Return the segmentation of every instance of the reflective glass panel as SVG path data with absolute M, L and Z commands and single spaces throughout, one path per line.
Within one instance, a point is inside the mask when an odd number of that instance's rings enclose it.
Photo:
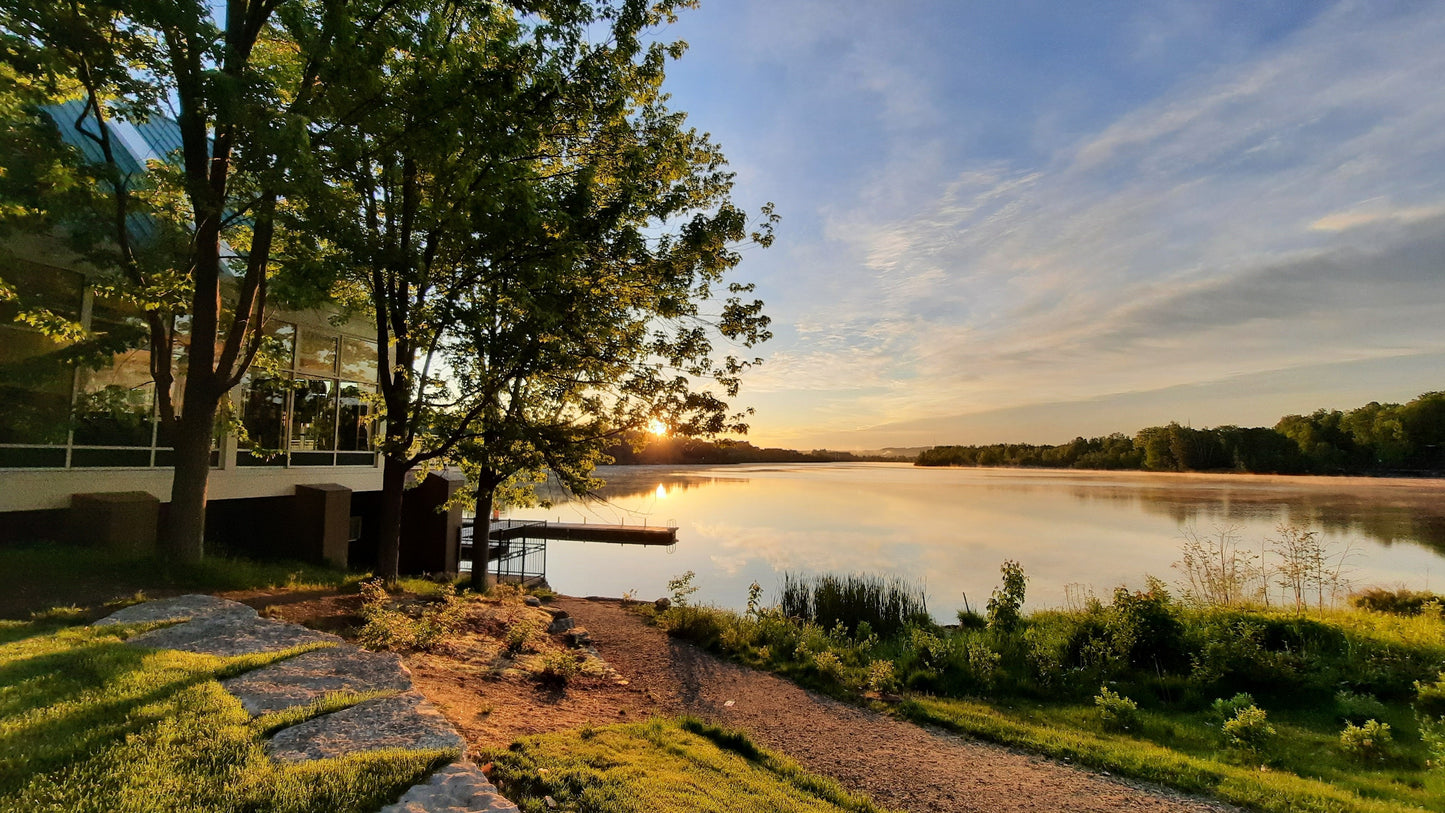
M 374 436 L 376 427 L 375 414 L 375 389 L 343 381 L 340 390 L 338 449 L 344 451 L 375 451 Z
M 288 396 L 290 388 L 290 380 L 277 378 L 259 378 L 246 381 L 243 385 L 240 407 L 242 424 L 247 437 L 242 442 L 242 447 L 251 451 L 253 455 L 263 458 L 273 458 L 284 453 Z
M 293 403 L 290 447 L 292 451 L 328 451 L 335 449 L 336 421 L 336 399 L 335 382 L 330 380 L 297 378 L 293 386 Z
M 326 375 L 335 375 L 338 355 L 337 351 L 338 337 L 334 334 L 328 334 L 307 329 L 300 332 L 296 362 L 297 371 Z
M 82 371 L 82 389 L 77 397 L 74 414 L 75 426 L 73 444 L 103 446 L 151 446 L 154 385 L 149 368 L 150 353 L 146 350 L 133 350 L 115 354 L 111 365 L 103 369 Z
M 360 382 L 373 383 L 377 382 L 377 347 L 375 342 L 347 337 L 342 337 L 342 357 L 340 374 L 342 378 Z

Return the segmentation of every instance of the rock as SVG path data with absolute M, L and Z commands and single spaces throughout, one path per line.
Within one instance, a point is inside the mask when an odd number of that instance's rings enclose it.
M 654 604 L 655 609 L 659 611 L 665 611 L 669 609 L 672 603 L 670 599 L 665 597 L 655 599 Z
M 578 648 L 590 645 L 592 640 L 587 630 L 583 628 L 574 628 L 565 632 L 563 639 L 568 647 Z
M 151 631 L 128 639 L 127 643 L 136 646 L 170 649 L 226 657 L 277 651 L 313 643 L 340 644 L 343 639 L 331 634 L 318 632 L 299 625 L 258 618 L 253 611 L 249 617 L 241 613 L 223 612 L 199 616 L 180 624 Z
M 541 607 L 542 604 L 541 599 L 535 596 L 529 595 L 524 598 L 524 602 L 527 606 L 534 607 Z
M 576 624 L 575 619 L 568 617 L 554 619 L 547 627 L 547 634 L 558 634 L 573 629 Z
M 453 752 L 459 756 L 465 752 L 465 742 L 442 715 L 418 692 L 413 690 L 396 696 L 375 699 L 283 729 L 267 745 L 267 752 L 280 762 L 295 762 L 344 756 L 355 752 L 392 748 L 421 750 L 436 749 Z
M 413 687 L 409 672 L 396 654 L 375 653 L 348 646 L 338 646 L 305 653 L 221 682 L 222 686 L 241 700 L 243 707 L 253 716 L 310 703 L 334 692 L 407 691 Z
M 382 808 L 381 813 L 513 813 L 519 810 L 517 806 L 500 795 L 496 788 L 476 766 L 466 763 L 454 763 L 439 770 L 426 782 L 413 786 L 395 803 Z
M 564 609 L 558 608 L 552 608 L 545 608 L 554 620 L 557 619 L 566 618 L 570 617 L 570 613 Z
M 164 621 L 175 621 L 219 615 L 223 615 L 254 619 L 259 616 L 255 610 L 241 603 L 207 595 L 189 594 L 173 598 L 151 601 L 124 608 L 95 622 L 93 626 Z

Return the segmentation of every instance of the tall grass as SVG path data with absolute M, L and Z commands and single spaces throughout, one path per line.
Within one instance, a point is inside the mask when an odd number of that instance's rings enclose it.
M 921 585 L 904 578 L 857 574 L 840 575 L 834 574 L 809 575 L 784 572 L 779 606 L 786 616 L 804 619 L 828 629 L 842 623 L 851 634 L 856 634 L 860 623 L 866 623 L 873 632 L 884 638 L 889 638 L 902 632 L 907 626 L 933 623 L 927 611 L 925 594 Z

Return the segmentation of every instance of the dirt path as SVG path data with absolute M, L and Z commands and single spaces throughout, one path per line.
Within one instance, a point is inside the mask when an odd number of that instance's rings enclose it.
M 762 745 L 783 752 L 807 767 L 863 791 L 880 804 L 912 811 L 1224 811 L 1235 809 L 1136 783 L 1128 783 L 1038 757 L 928 729 L 813 694 L 775 676 L 725 662 L 684 642 L 672 639 L 612 601 L 565 598 L 556 601 L 590 631 L 601 655 L 632 683 L 630 687 L 662 712 L 689 714 L 746 731 Z

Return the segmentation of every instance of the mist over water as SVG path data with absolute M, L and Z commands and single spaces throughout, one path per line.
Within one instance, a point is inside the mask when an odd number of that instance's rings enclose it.
M 1236 528 L 1244 546 L 1260 552 L 1281 522 L 1317 531 L 1334 551 L 1354 550 L 1343 569 L 1354 584 L 1445 589 L 1445 481 L 1118 473 L 1004 469 L 924 469 L 905 464 L 796 464 L 792 465 L 604 467 L 603 502 L 578 502 L 552 493 L 553 508 L 516 510 L 511 517 L 565 521 L 661 525 L 677 521 L 679 543 L 671 549 L 570 542 L 549 542 L 548 578 L 554 589 L 567 594 L 620 596 L 629 591 L 646 600 L 665 595 L 667 579 L 688 570 L 696 571 L 696 600 L 741 609 L 753 580 L 765 587 L 765 600 L 775 601 L 782 571 L 881 573 L 923 581 L 934 616 L 945 622 L 965 603 L 980 609 L 998 580 L 999 563 L 1017 558 L 1029 576 L 1028 603 L 1031 608 L 1063 606 L 1066 592 L 1091 591 L 1105 600 L 1115 586 L 1141 587 L 1147 574 L 1177 585 L 1183 574 L 1170 567 L 1178 558 L 1183 529 L 1211 535 L 1221 528 Z

